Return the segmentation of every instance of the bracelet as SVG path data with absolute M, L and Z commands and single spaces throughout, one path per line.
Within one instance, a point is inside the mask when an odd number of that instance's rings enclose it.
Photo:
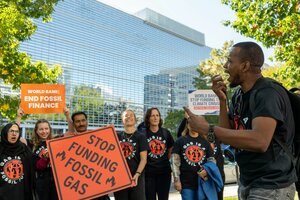
M 141 175 L 141 173 L 137 171 L 136 173 L 140 175 Z

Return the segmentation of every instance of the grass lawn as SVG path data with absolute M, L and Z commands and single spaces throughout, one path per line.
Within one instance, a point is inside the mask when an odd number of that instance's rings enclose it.
M 238 200 L 238 197 L 225 197 L 224 200 Z

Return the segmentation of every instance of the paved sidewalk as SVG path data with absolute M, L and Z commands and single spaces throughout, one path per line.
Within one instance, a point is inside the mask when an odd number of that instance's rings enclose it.
M 237 196 L 237 190 L 238 186 L 235 184 L 231 184 L 233 185 L 225 185 L 224 192 L 224 197 L 233 197 Z M 181 200 L 181 196 L 180 196 L 179 192 L 171 190 L 170 192 L 169 199 L 170 200 Z
M 237 187 L 239 187 L 235 184 L 231 184 L 233 185 L 225 185 L 224 192 L 224 197 L 233 197 L 237 196 Z M 171 185 L 170 194 L 169 196 L 169 200 L 181 200 L 181 198 L 180 193 L 175 190 L 174 189 L 173 185 Z M 109 197 L 112 199 L 110 200 L 114 200 L 114 197 Z

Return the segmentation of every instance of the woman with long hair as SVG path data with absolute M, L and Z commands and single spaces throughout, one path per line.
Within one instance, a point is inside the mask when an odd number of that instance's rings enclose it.
M 162 127 L 163 123 L 160 112 L 158 108 L 152 108 L 148 109 L 145 115 L 144 122 L 146 128 L 143 133 L 145 134 L 150 149 L 148 152 L 147 160 L 147 164 L 145 170 L 146 200 L 156 200 L 158 196 L 158 200 L 168 200 L 171 181 L 171 168 L 169 160 L 171 157 L 171 153 L 174 142 L 173 138 L 170 132 L 166 129 Z
M 34 200 L 34 172 L 32 162 L 32 153 L 29 148 L 25 144 L 20 141 L 20 126 L 16 123 L 9 123 L 3 127 L 1 132 L 0 153 L 0 200 Z
M 56 189 L 52 171 L 48 152 L 47 148 L 46 141 L 53 138 L 52 133 L 52 129 L 50 124 L 46 119 L 41 119 L 36 122 L 33 135 L 32 136 L 33 147 L 34 161 L 34 166 L 37 173 L 36 183 L 36 190 L 39 200 L 54 200 L 58 199 L 58 197 Z
M 185 125 L 182 132 L 180 137 L 176 141 L 173 148 L 172 153 L 172 168 L 174 179 L 174 183 L 175 189 L 180 192 L 183 200 L 217 199 L 217 193 L 223 186 L 223 182 L 220 174 L 215 162 L 212 146 L 210 144 L 206 139 L 202 137 L 195 131 L 191 131 L 187 119 L 184 120 Z
M 118 134 L 118 136 L 122 150 L 127 162 L 129 168 L 132 175 L 135 186 L 119 191 L 115 192 L 114 196 L 116 200 L 145 200 L 145 193 L 144 172 L 144 168 L 147 162 L 147 153 L 148 147 L 147 142 L 145 136 L 137 131 L 136 126 L 136 117 L 134 111 L 127 108 L 122 114 L 122 120 L 124 127 L 124 131 Z

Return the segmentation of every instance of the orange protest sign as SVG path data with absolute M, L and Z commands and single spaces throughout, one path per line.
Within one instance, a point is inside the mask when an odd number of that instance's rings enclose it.
M 35 113 L 62 113 L 65 106 L 65 86 L 61 84 L 21 84 L 21 103 L 20 105 L 26 114 Z
M 109 126 L 91 131 L 68 137 L 64 137 L 48 141 L 47 143 L 52 169 L 58 193 L 59 199 L 63 200 L 68 199 L 91 199 L 132 186 L 132 177 L 125 158 L 124 158 L 117 135 L 113 126 Z

